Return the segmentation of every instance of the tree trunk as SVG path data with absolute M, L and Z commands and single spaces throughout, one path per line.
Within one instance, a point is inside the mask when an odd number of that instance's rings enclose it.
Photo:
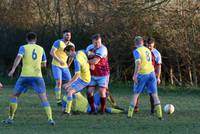
M 173 74 L 173 69 L 171 65 L 170 68 L 170 81 L 171 85 L 174 85 Z
M 178 57 L 177 59 L 177 63 L 178 75 L 179 84 L 182 85 L 182 76 L 179 62 Z
M 61 16 L 60 1 L 61 0 L 58 0 L 57 2 L 57 6 L 58 20 L 58 33 L 59 37 L 63 37 L 61 35 L 62 31 L 62 27 Z
M 121 73 L 120 69 L 120 65 L 117 65 L 117 70 L 116 75 L 117 77 L 116 78 L 117 80 L 120 79 L 120 75 Z
M 188 69 L 189 77 L 190 85 L 194 86 L 193 85 L 192 74 L 190 65 L 189 64 Z
M 162 74 L 162 85 L 165 86 L 166 84 L 166 76 L 165 72 L 163 73 Z
M 193 61 L 192 64 L 192 77 L 194 81 L 194 86 L 196 86 L 197 88 L 198 83 L 197 74 L 195 61 Z

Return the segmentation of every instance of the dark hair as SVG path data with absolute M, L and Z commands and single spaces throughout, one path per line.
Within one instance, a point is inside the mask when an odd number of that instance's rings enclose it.
M 71 33 L 71 31 L 67 29 L 66 29 L 65 30 L 64 29 L 62 33 L 64 34 L 65 33 Z
M 75 51 L 75 47 L 71 45 L 67 45 L 64 50 L 65 52 L 74 51 Z
M 147 44 L 150 44 L 155 42 L 155 39 L 151 37 L 148 37 L 147 42 Z
M 100 34 L 95 34 L 94 35 L 93 34 L 91 38 L 92 40 L 96 40 L 102 37 L 101 36 Z
M 34 32 L 30 32 L 28 33 L 27 33 L 26 37 L 27 41 L 30 41 L 38 39 L 37 38 L 37 34 Z

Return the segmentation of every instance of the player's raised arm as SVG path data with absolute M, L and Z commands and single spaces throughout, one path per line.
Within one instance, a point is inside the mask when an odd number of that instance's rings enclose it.
M 11 70 L 8 75 L 8 76 L 12 77 L 14 73 L 22 58 L 24 54 L 24 50 L 25 51 L 23 46 L 22 45 L 19 49 L 18 55 L 16 57 L 14 61 L 14 63 Z
M 57 61 L 62 65 L 64 65 L 64 62 L 56 55 L 56 51 L 59 46 L 59 42 L 57 40 L 53 45 L 52 49 L 51 47 L 50 55 Z

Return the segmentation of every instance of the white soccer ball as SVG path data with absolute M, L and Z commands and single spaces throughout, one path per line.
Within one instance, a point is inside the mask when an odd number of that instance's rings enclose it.
M 168 114 L 172 114 L 175 110 L 175 107 L 171 104 L 166 104 L 164 107 L 164 112 Z

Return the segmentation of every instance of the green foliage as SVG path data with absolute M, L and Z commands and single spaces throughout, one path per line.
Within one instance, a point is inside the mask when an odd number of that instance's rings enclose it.
M 173 77 L 177 79 L 177 83 L 198 85 L 199 70 L 195 69 L 198 68 L 200 49 L 199 45 L 200 39 L 199 2 L 195 1 L 177 0 L 147 0 L 143 1 L 139 0 L 130 0 L 126 1 L 122 0 L 113 0 L 109 1 L 103 0 L 86 0 L 88 1 L 78 0 L 73 1 L 69 0 L 55 0 L 57 1 L 47 0 L 43 1 L 39 0 L 30 1 L 24 0 L 11 0 L 13 1 L 2 0 L 0 3 L 0 16 L 2 16 L 0 24 L 0 43 L 0 75 L 6 76 L 11 67 L 18 50 L 19 46 L 25 43 L 25 34 L 29 31 L 35 31 L 38 35 L 38 44 L 44 47 L 47 55 L 49 67 L 51 62 L 51 57 L 49 53 L 52 45 L 55 40 L 62 37 L 61 33 L 63 29 L 70 29 L 72 32 L 72 40 L 75 44 L 77 49 L 85 49 L 87 45 L 91 43 L 90 36 L 95 33 L 101 33 L 103 36 L 103 43 L 108 47 L 109 53 L 109 59 L 111 70 L 111 79 L 118 80 L 122 80 L 126 81 L 131 80 L 134 62 L 133 61 L 132 51 L 134 47 L 133 41 L 134 35 L 140 35 L 146 38 L 149 36 L 153 36 L 156 41 L 156 46 L 161 53 L 163 58 L 163 69 L 162 73 L 164 78 L 163 81 L 170 82 L 170 68 L 173 68 Z M 192 78 L 188 76 L 190 67 L 192 71 Z M 182 75 L 182 79 L 178 77 Z

